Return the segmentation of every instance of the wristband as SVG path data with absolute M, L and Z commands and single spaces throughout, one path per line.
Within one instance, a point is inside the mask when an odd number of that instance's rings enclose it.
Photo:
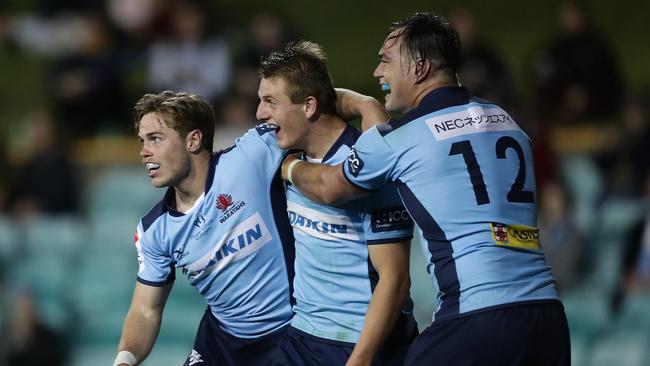
M 292 185 L 293 183 L 292 176 L 292 172 L 296 164 L 297 164 L 302 161 L 300 159 L 296 159 L 290 163 L 287 170 L 287 179 Z
M 125 350 L 119 352 L 114 362 L 113 366 L 116 366 L 122 363 L 126 364 L 130 366 L 133 366 L 137 364 L 137 360 L 134 355 L 130 352 Z

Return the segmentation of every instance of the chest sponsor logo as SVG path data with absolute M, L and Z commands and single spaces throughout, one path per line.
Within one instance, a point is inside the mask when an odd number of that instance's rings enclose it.
M 232 262 L 240 260 L 253 254 L 266 244 L 272 240 L 272 236 L 258 211 L 253 215 L 232 229 L 218 240 L 212 248 L 202 257 L 187 266 L 183 267 L 183 273 L 187 275 L 192 282 L 198 281 L 213 273 L 222 269 Z
M 425 121 L 430 130 L 437 141 L 443 140 L 457 136 L 482 132 L 520 130 L 519 126 L 515 122 L 506 112 L 496 106 L 490 107 L 475 105 L 465 110 L 433 117 Z
M 536 250 L 540 250 L 539 237 L 539 228 L 523 225 L 507 225 L 499 223 L 490 223 L 493 239 L 498 246 L 513 247 L 523 249 Z
M 348 154 L 347 160 L 348 168 L 351 174 L 355 177 L 357 177 L 364 165 L 363 161 L 358 155 L 355 147 L 352 147 Z
M 218 219 L 220 223 L 223 223 L 231 217 L 238 211 L 245 206 L 245 201 L 238 201 L 234 202 L 231 195 L 227 194 L 219 194 L 216 199 L 216 207 L 222 212 L 222 216 Z
M 397 230 L 405 230 L 413 228 L 413 221 L 404 207 L 393 207 L 379 210 L 373 211 L 371 218 L 371 228 L 372 232 L 383 232 Z
M 295 230 L 301 232 L 306 235 L 326 240 L 359 240 L 359 234 L 356 230 L 353 222 L 350 217 L 343 215 L 329 215 L 313 209 L 302 206 L 290 201 L 286 204 L 290 223 Z

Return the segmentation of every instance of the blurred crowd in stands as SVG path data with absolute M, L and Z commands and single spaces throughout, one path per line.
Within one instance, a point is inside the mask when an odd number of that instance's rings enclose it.
M 19 157 L 9 154 L 0 123 L 0 214 L 17 223 L 36 215 L 86 215 L 81 197 L 85 180 L 71 148 L 76 142 L 107 135 L 132 135 L 131 105 L 142 93 L 167 89 L 187 91 L 201 95 L 214 105 L 218 121 L 214 149 L 224 148 L 255 123 L 258 80 L 256 69 L 261 57 L 293 40 L 305 37 L 283 19 L 269 11 L 255 14 L 243 29 L 220 28 L 218 2 L 179 0 L 35 0 L 32 13 L 9 14 L 7 1 L 0 1 L 0 53 L 20 52 L 37 54 L 49 60 L 42 77 L 48 107 L 28 112 L 22 121 L 26 138 Z M 525 62 L 531 90 L 519 91 L 512 73 L 501 54 L 489 40 L 483 38 L 470 9 L 457 6 L 446 14 L 458 29 L 464 51 L 458 79 L 476 95 L 505 106 L 533 140 L 536 160 L 540 237 L 561 292 L 581 287 L 598 269 L 603 237 L 617 235 L 620 261 L 611 275 L 615 283 L 607 290 L 613 312 L 618 310 L 629 292 L 650 292 L 650 127 L 648 90 L 631 90 L 625 85 L 619 59 L 608 39 L 593 22 L 588 11 L 573 1 L 563 1 L 557 9 L 557 31 Z M 0 255 L 0 304 L 0 309 L 12 319 L 0 322 L 10 342 L 1 342 L 0 354 L 9 353 L 13 365 L 43 364 L 30 349 L 30 338 L 51 339 L 52 333 L 33 313 L 33 299 L 28 289 L 10 293 L 2 280 L 7 266 Z M 625 218 L 607 227 L 607 208 L 617 207 Z M 47 364 L 56 365 L 55 359 L 47 357 Z

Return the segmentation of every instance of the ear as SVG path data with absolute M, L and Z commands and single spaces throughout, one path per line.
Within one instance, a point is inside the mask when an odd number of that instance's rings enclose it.
M 303 110 L 305 114 L 305 116 L 308 120 L 312 120 L 316 114 L 318 107 L 318 103 L 315 97 L 311 96 L 309 96 L 304 100 L 303 105 Z
M 428 76 L 431 70 L 431 61 L 427 59 L 419 59 L 415 64 L 415 71 L 416 83 L 420 83 L 424 81 Z
M 191 131 L 190 131 L 187 136 L 186 141 L 187 148 L 190 153 L 197 153 L 201 151 L 202 147 L 202 133 L 200 130 L 196 129 Z

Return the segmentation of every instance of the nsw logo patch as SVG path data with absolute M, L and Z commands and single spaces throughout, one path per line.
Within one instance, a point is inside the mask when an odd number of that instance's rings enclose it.
M 490 223 L 493 239 L 498 246 L 519 248 L 521 249 L 538 250 L 540 249 L 539 238 L 539 228 L 522 225 L 507 225 L 499 223 Z

